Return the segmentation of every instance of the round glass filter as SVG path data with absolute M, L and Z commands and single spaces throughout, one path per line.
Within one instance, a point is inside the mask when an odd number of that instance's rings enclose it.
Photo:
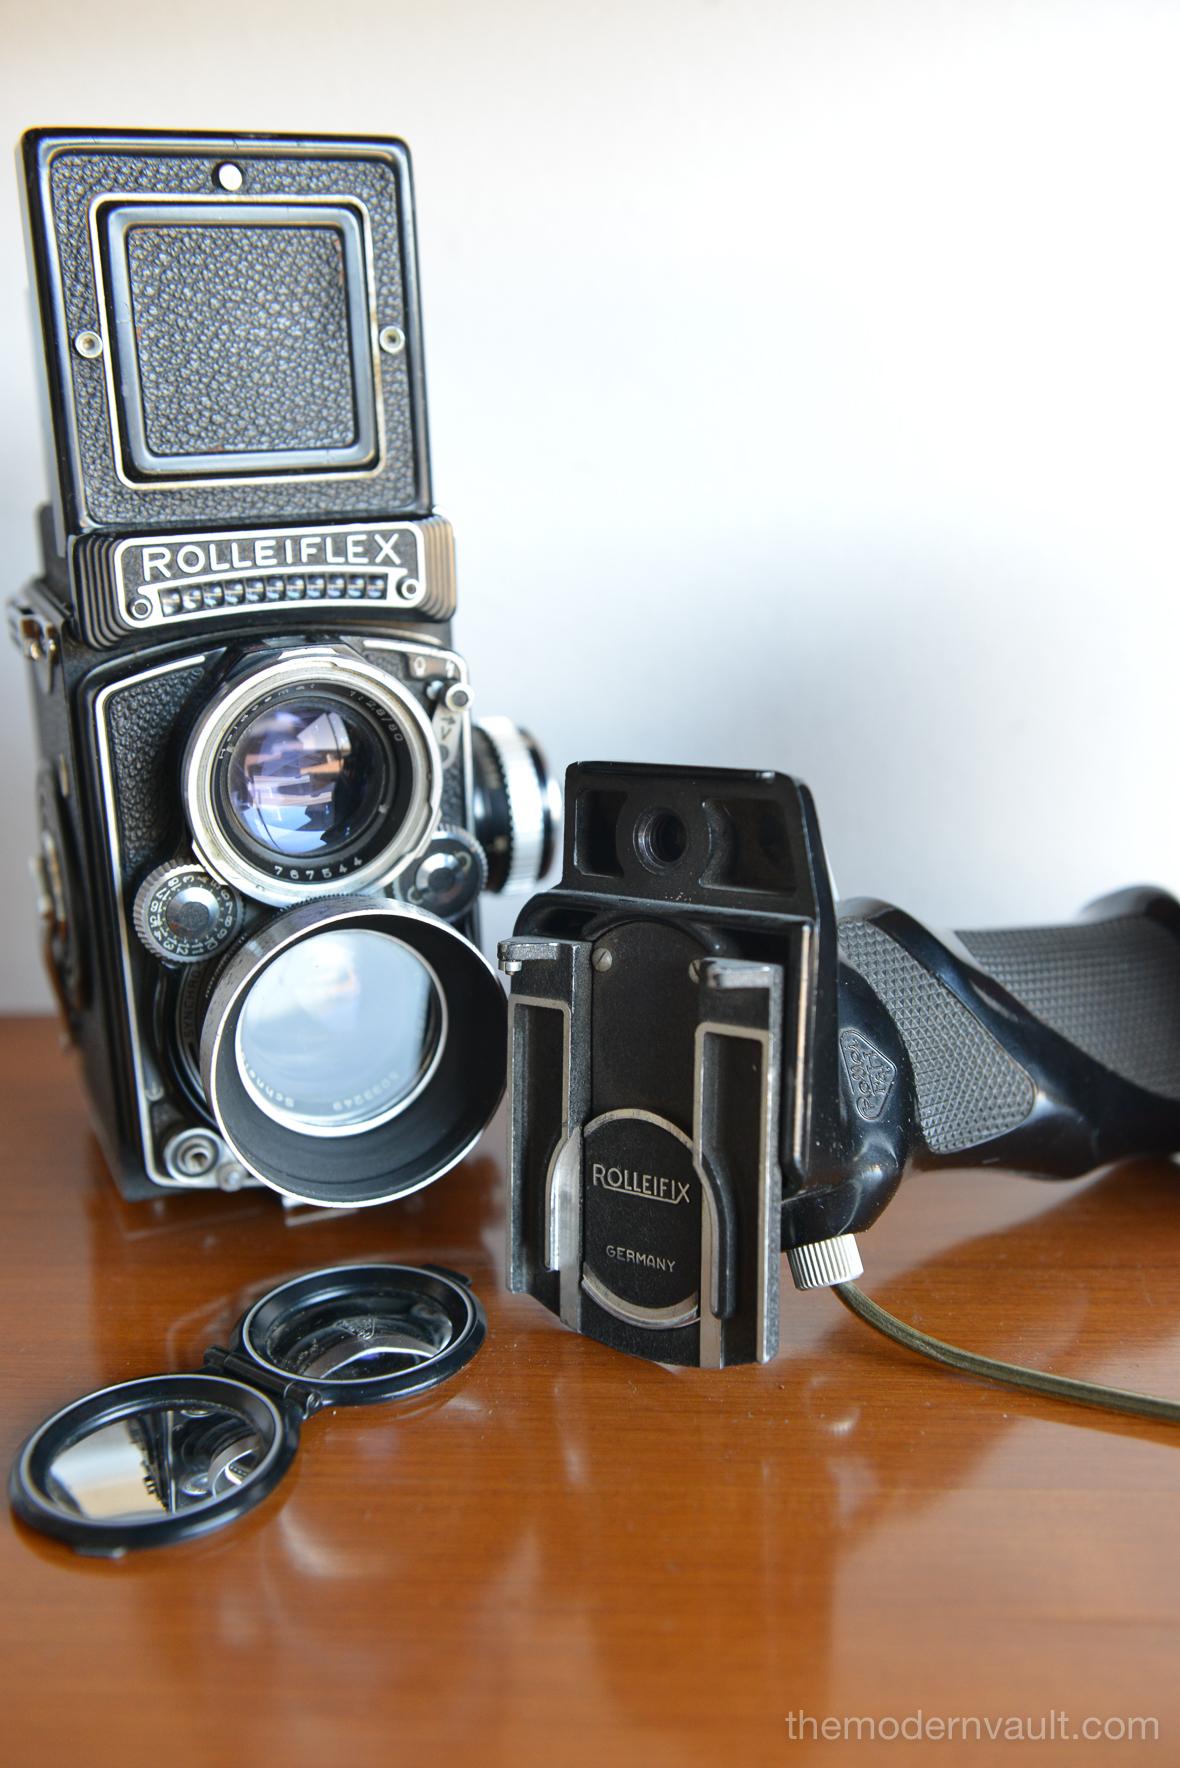
M 110 1555 L 202 1534 L 242 1514 L 270 1492 L 286 1470 L 298 1444 L 299 1412 L 244 1383 L 218 1375 L 195 1374 L 148 1377 L 83 1396 L 45 1421 L 22 1448 L 11 1470 L 9 1492 L 12 1507 L 25 1522 L 85 1552 Z
M 475 1355 L 487 1331 L 483 1310 L 462 1277 L 441 1269 L 380 1264 L 332 1268 L 302 1276 L 269 1292 L 243 1317 L 235 1339 L 243 1355 L 269 1372 L 289 1378 L 293 1391 L 314 1393 L 327 1404 L 360 1404 L 421 1393 L 448 1378 Z
M 421 1393 L 450 1377 L 476 1354 L 486 1332 L 484 1312 L 462 1277 L 441 1269 L 386 1265 L 336 1267 L 305 1274 L 269 1291 L 239 1320 L 228 1351 L 210 1350 L 205 1373 L 152 1376 L 88 1394 L 48 1418 L 23 1445 L 8 1481 L 11 1506 L 26 1523 L 89 1554 L 109 1555 L 198 1536 L 229 1522 L 266 1496 L 283 1476 L 298 1446 L 301 1420 L 325 1405 L 373 1403 Z
M 444 997 L 431 966 L 401 941 L 373 929 L 342 927 L 327 930 L 290 946 L 261 971 L 245 996 L 234 1036 L 241 1077 L 254 1103 L 275 1122 L 305 1134 L 338 1136 L 359 1133 L 391 1120 L 427 1082 L 442 1053 L 447 1017 Z

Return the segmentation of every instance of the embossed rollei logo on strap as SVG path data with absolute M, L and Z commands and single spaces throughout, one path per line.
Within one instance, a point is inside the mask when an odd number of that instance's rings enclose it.
M 896 1066 L 878 1050 L 860 1033 L 847 1029 L 840 1033 L 839 1041 L 842 1058 L 856 1112 L 865 1121 L 875 1121 L 880 1118 L 896 1077 Z

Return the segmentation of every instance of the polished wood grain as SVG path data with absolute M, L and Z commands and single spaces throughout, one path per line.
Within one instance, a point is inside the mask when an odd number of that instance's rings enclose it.
M 720 1373 L 668 1372 L 580 1340 L 503 1284 L 502 1134 L 490 1134 L 482 1157 L 402 1205 L 339 1216 L 285 1214 L 269 1193 L 122 1203 L 91 1140 L 75 1069 L 47 1021 L 0 1022 L 4 1141 L 3 1426 L 7 1456 L 46 1413 L 88 1388 L 155 1371 L 194 1368 L 252 1298 L 281 1278 L 326 1262 L 379 1257 L 448 1263 L 470 1272 L 490 1316 L 486 1348 L 450 1386 L 423 1403 L 325 1414 L 310 1423 L 285 1486 L 242 1523 L 207 1541 L 107 1562 L 84 1560 L 8 1521 L 3 1545 L 2 1758 L 14 1764 L 387 1764 L 435 1761 L 666 1765 L 799 1762 L 1180 1761 L 1180 1433 L 979 1386 L 905 1355 L 848 1318 L 832 1296 L 784 1294 L 783 1351 L 775 1364 Z M 864 1242 L 867 1291 L 930 1330 L 971 1346 L 1068 1371 L 1180 1394 L 1180 1174 L 1160 1162 L 1061 1187 L 985 1172 L 915 1178 Z M 1155 1720 L 1157 1742 L 821 1741 L 791 1715 L 903 1720 L 917 1713 L 974 1719 Z

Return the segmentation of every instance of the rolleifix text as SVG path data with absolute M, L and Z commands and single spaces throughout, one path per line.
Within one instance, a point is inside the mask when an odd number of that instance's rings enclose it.
M 592 1184 L 608 1190 L 677 1205 L 690 1200 L 689 1183 L 662 1175 L 641 1172 L 637 1169 L 593 1163 L 591 1176 Z

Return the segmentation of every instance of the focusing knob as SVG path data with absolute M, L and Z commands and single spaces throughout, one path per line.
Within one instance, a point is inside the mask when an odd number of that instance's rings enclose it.
M 474 815 L 475 831 L 488 857 L 490 889 L 494 892 L 530 890 L 549 871 L 561 825 L 560 795 L 539 747 L 531 735 L 505 717 L 482 718 L 473 725 Z
M 172 862 L 153 869 L 140 886 L 134 901 L 133 920 L 137 934 L 148 951 L 167 964 L 186 964 L 200 962 L 215 955 L 231 941 L 241 925 L 242 905 L 236 894 L 202 868 L 192 863 Z
M 438 833 L 409 875 L 404 894 L 408 901 L 448 920 L 455 919 L 470 908 L 487 883 L 488 865 L 483 850 L 475 838 L 463 829 L 447 827 Z

